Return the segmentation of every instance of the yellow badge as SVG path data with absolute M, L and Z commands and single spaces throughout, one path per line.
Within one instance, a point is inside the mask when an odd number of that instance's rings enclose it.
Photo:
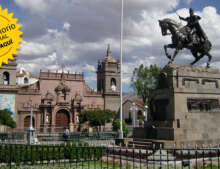
M 8 59 L 13 60 L 13 55 L 17 55 L 18 54 L 17 49 L 20 48 L 20 47 L 19 43 L 23 40 L 19 36 L 23 33 L 19 30 L 21 26 L 22 25 L 17 24 L 18 19 L 17 18 L 13 18 L 13 13 L 8 13 L 8 9 L 7 8 L 3 10 L 1 6 L 0 7 L 0 68 L 2 65 L 2 63 L 8 64 Z

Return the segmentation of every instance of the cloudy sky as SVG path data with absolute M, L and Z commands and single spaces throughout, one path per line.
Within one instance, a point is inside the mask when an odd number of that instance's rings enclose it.
M 75 72 L 84 72 L 86 77 L 87 84 L 92 88 L 96 88 L 96 73 L 97 61 L 104 58 L 106 54 L 107 43 L 111 45 L 112 55 L 119 60 L 120 56 L 120 12 L 121 0 L 0 0 L 0 4 L 4 8 L 8 8 L 9 12 L 13 12 L 15 17 L 19 18 L 19 22 L 22 26 L 23 36 L 23 40 L 21 49 L 17 58 L 18 67 L 22 67 L 38 76 L 40 69 L 54 71 L 64 65 L 66 71 Z M 130 84 L 130 79 L 133 69 L 143 63 L 145 65 L 156 64 L 161 67 L 167 64 L 168 60 L 164 54 L 163 45 L 171 42 L 170 37 L 162 37 L 158 21 L 159 19 L 168 18 L 172 18 L 184 25 L 184 21 L 180 21 L 177 15 L 178 14 L 184 17 L 188 16 L 188 8 L 191 7 L 195 9 L 195 13 L 202 17 L 200 23 L 213 45 L 211 52 L 213 56 L 211 68 L 220 68 L 220 4 L 219 0 L 124 0 L 124 36 L 123 69 L 124 77 L 123 79 L 124 91 L 131 91 Z M 194 59 L 187 50 L 183 50 L 176 58 L 174 63 L 187 65 Z M 204 66 L 207 59 L 205 56 L 197 65 Z

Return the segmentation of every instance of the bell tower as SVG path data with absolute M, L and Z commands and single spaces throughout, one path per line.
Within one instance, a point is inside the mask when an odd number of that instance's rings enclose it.
M 18 87 L 16 83 L 16 68 L 17 64 L 16 63 L 16 59 L 12 60 L 10 60 L 9 59 L 8 64 L 2 64 L 2 66 L 0 68 L 0 106 L 0 110 L 5 109 L 7 109 L 12 112 L 12 116 L 16 119 L 16 95 L 18 91 Z
M 120 63 L 112 56 L 110 48 L 110 45 L 108 45 L 106 57 L 98 62 L 97 79 L 97 90 L 103 94 L 104 100 L 104 107 L 105 109 L 109 109 L 114 111 L 118 111 L 119 110 L 120 102 Z
M 4 86 L 4 88 L 7 88 L 8 85 L 11 89 L 12 85 L 13 87 L 16 86 L 16 68 L 17 64 L 16 63 L 16 59 L 12 60 L 14 61 L 9 60 L 8 63 L 9 64 L 2 64 L 1 68 L 0 69 L 0 86 Z

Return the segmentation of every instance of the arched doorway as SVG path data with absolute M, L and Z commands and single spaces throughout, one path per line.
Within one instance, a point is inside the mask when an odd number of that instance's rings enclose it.
M 57 131 L 62 131 L 65 129 L 63 128 L 69 127 L 70 120 L 69 113 L 67 110 L 63 109 L 59 110 L 56 114 L 56 125 Z
M 24 128 L 29 128 L 30 126 L 30 116 L 26 116 L 24 119 Z M 35 127 L 35 120 L 33 116 L 32 119 L 32 126 Z

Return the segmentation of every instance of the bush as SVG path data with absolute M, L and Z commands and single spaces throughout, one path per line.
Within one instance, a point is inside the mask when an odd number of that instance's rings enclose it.
M 10 110 L 4 109 L 6 110 L 0 110 L 0 124 L 2 124 L 8 126 L 12 128 L 16 128 L 16 123 L 13 119 L 12 116 L 12 112 L 8 111 Z
M 57 145 L 0 145 L 0 161 L 4 163 L 8 163 L 13 162 L 18 163 L 25 162 L 23 163 L 31 162 L 32 164 L 38 161 L 60 160 L 65 159 L 73 160 L 76 159 L 87 160 L 88 158 L 93 159 L 100 159 L 104 154 L 105 156 L 106 149 L 102 147 L 90 147 L 89 148 L 88 143 L 80 142 L 74 142 L 70 141 L 65 144 Z
M 119 131 L 120 129 L 120 119 L 115 119 L 113 123 L 113 131 Z M 128 132 L 128 128 L 127 125 L 123 119 L 122 123 L 123 131 L 125 137 L 127 137 Z
M 94 110 L 86 110 L 80 113 L 79 116 L 79 120 L 81 124 L 88 121 L 90 125 L 91 126 L 93 127 L 98 126 L 105 125 L 106 122 L 108 122 L 115 117 L 116 113 L 110 110 L 103 110 L 98 109 Z
M 141 114 L 137 116 L 137 119 L 141 120 L 145 120 L 145 116 Z

